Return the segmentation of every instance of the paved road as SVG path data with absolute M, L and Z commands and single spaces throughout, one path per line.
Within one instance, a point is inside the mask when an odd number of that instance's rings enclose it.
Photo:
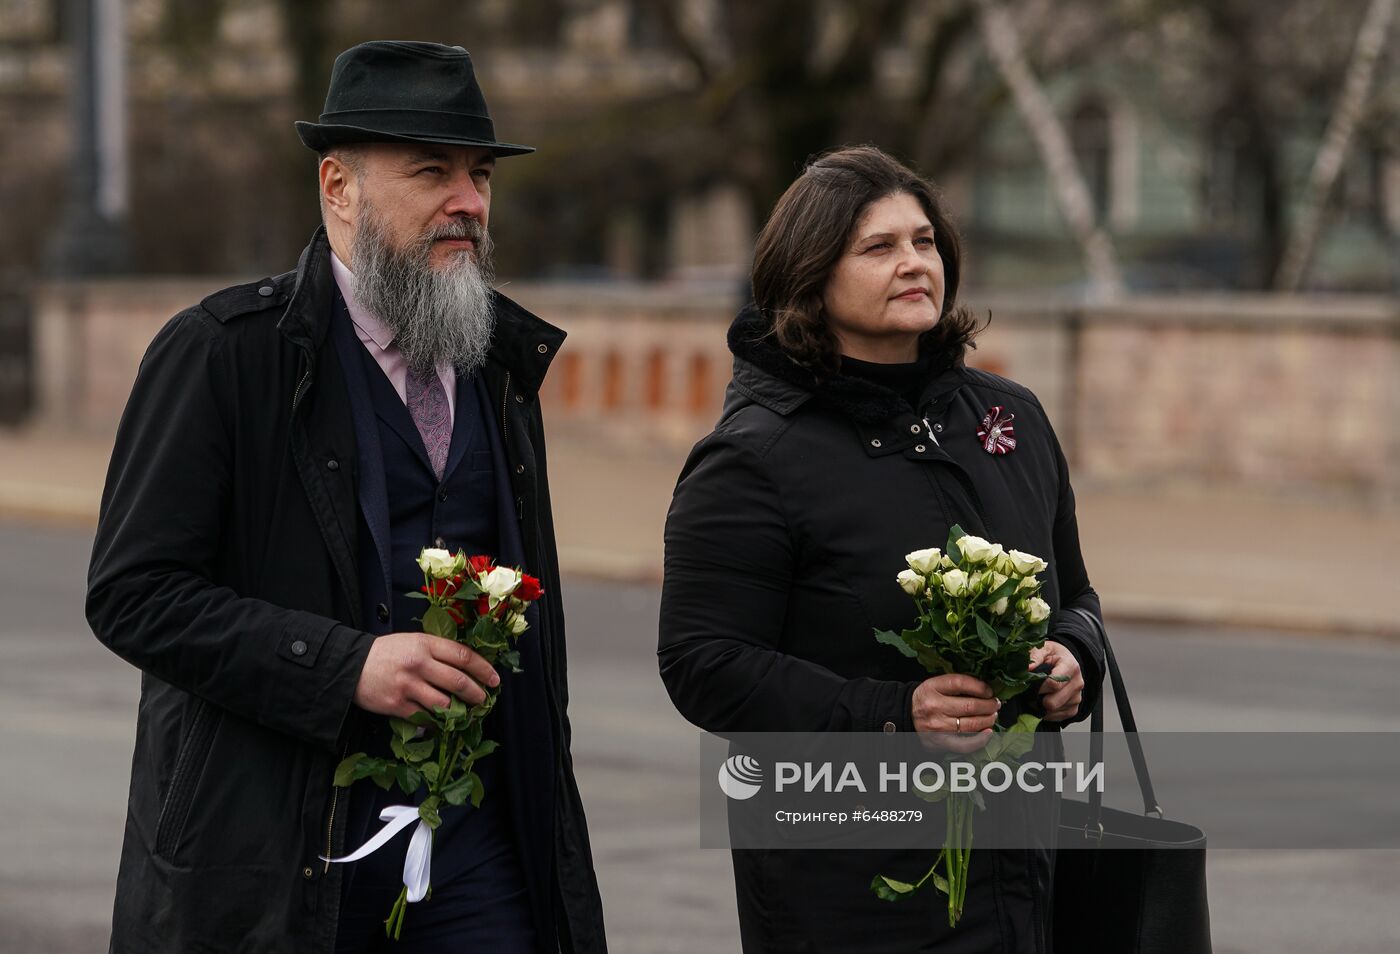
M 93 641 L 81 616 L 81 596 L 90 538 L 81 533 L 0 524 L 0 893 L 0 954 L 75 954 L 104 950 L 123 815 L 138 688 L 137 674 Z M 653 654 L 658 595 L 654 588 L 574 581 L 565 585 L 569 613 L 574 754 L 589 814 L 612 946 L 616 954 L 724 954 L 738 950 L 728 856 L 696 848 L 696 733 L 674 713 L 656 676 Z M 1256 634 L 1119 627 L 1114 639 L 1132 683 L 1140 724 L 1155 729 L 1392 730 L 1400 721 L 1400 646 Z M 1380 953 L 1400 948 L 1400 919 L 1394 886 L 1400 882 L 1400 852 L 1295 852 L 1290 851 L 1212 851 L 1209 875 L 1217 954 Z

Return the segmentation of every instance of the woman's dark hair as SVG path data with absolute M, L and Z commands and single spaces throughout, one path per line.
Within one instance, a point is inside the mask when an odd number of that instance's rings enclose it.
M 752 270 L 752 287 L 755 304 L 771 322 L 776 342 L 791 359 L 821 376 L 835 373 L 839 367 L 839 346 L 824 314 L 822 298 L 830 273 L 846 249 L 850 235 L 871 203 L 893 195 L 910 194 L 920 203 L 933 226 L 935 245 L 944 266 L 945 292 L 939 323 L 920 337 L 920 353 L 937 352 L 950 362 L 961 358 L 981 328 L 967 308 L 957 305 L 961 260 L 960 239 L 932 184 L 878 148 L 869 145 L 837 149 L 813 159 L 779 199 L 757 239 Z

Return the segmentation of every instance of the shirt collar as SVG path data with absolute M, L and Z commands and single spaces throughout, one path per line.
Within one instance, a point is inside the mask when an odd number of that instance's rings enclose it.
M 352 273 L 332 250 L 331 257 L 331 269 L 352 321 L 361 333 L 362 337 L 367 336 L 382 350 L 387 350 L 392 344 L 395 338 L 393 331 L 360 304 L 354 293 L 354 279 Z

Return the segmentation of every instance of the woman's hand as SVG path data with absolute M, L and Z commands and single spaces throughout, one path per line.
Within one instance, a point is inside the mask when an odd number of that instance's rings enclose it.
M 964 754 L 979 750 L 989 741 L 1001 702 L 993 697 L 992 689 L 984 682 L 970 676 L 958 674 L 946 674 L 927 679 L 916 688 L 912 701 L 912 713 L 915 730 L 922 733 L 938 733 L 927 737 L 935 746 Z
M 1083 698 L 1084 682 L 1080 666 L 1073 654 L 1063 645 L 1053 641 L 1046 641 L 1042 646 L 1031 651 L 1029 668 L 1034 669 L 1041 664 L 1050 663 L 1053 667 L 1049 676 L 1068 676 L 1068 681 L 1060 682 L 1047 677 L 1042 683 L 1039 692 L 1046 720 L 1058 722 L 1068 720 L 1077 714 Z

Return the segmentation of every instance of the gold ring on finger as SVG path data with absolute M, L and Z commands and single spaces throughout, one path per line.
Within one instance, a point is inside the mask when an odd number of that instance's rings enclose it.
M 961 733 L 961 720 L 959 717 L 955 717 L 955 732 Z

